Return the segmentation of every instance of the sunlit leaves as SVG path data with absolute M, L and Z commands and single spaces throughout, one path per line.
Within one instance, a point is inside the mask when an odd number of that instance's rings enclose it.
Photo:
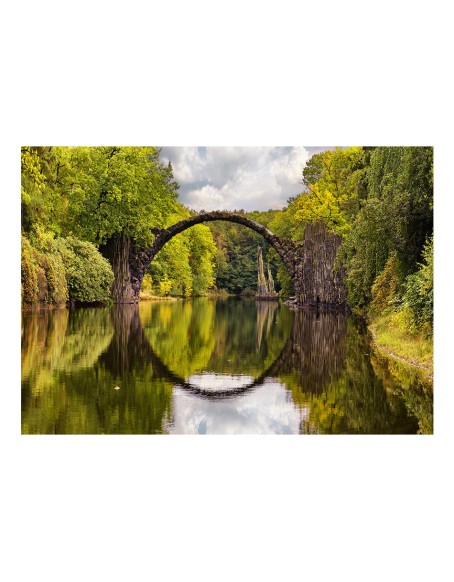
M 54 148 L 48 147 L 31 147 L 27 146 L 21 148 L 21 209 L 22 231 L 33 238 L 37 228 L 41 228 L 52 232 L 56 234 L 60 234 L 60 220 L 65 211 L 65 202 L 57 188 L 57 181 L 63 172 L 62 165 L 57 158 Z
M 159 283 L 159 291 L 161 296 L 168 296 L 171 290 L 172 286 L 172 281 L 170 281 L 166 275 Z
M 352 220 L 358 204 L 358 186 L 361 180 L 363 164 L 363 148 L 355 147 L 344 149 L 338 149 L 313 156 L 305 169 L 303 175 L 307 190 L 297 197 L 294 204 L 294 218 L 296 222 L 304 223 L 322 221 L 332 230 L 342 235 L 347 234 L 351 228 Z
M 175 209 L 176 193 L 177 186 L 173 179 L 171 168 L 165 167 L 159 162 L 159 151 L 153 147 L 76 147 L 74 148 L 57 148 L 57 153 L 68 157 L 71 168 L 71 175 L 63 186 L 71 201 L 71 211 L 67 226 L 70 231 L 99 244 L 120 233 L 124 234 L 140 244 L 149 244 L 153 241 L 150 228 L 164 226 L 166 219 Z
M 213 236 L 209 228 L 204 225 L 197 225 L 189 230 L 189 262 L 191 269 L 193 280 L 192 284 L 194 295 L 202 295 L 215 286 L 214 271 L 215 265 L 214 261 L 217 251 Z

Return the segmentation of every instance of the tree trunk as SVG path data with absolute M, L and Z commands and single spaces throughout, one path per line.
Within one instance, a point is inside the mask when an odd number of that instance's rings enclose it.
M 100 248 L 101 253 L 108 259 L 113 269 L 114 275 L 114 281 L 112 285 L 111 294 L 114 303 L 125 304 L 137 303 L 138 299 L 135 294 L 132 286 L 130 266 L 130 258 L 131 240 L 122 233 L 111 238 L 104 246 Z

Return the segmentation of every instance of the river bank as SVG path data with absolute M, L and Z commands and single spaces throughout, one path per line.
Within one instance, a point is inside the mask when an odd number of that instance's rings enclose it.
M 139 300 L 142 301 L 176 301 L 177 299 L 176 297 L 170 296 L 158 296 L 151 294 L 150 293 L 141 291 L 139 295 Z
M 409 332 L 405 324 L 405 316 L 404 312 L 394 312 L 377 317 L 369 322 L 368 328 L 372 335 L 373 340 L 376 346 L 382 355 L 399 361 L 405 364 L 419 369 L 427 376 L 432 379 L 433 377 L 433 337 L 423 331 L 413 334 Z

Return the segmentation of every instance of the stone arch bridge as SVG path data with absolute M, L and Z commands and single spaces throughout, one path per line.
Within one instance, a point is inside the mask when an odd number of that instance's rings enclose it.
M 347 308 L 347 294 L 344 282 L 344 268 L 336 269 L 334 264 L 341 237 L 328 231 L 323 223 L 308 224 L 305 229 L 304 239 L 300 244 L 274 234 L 264 226 L 242 215 L 223 211 L 198 213 L 165 229 L 153 229 L 155 240 L 150 248 L 136 248 L 129 239 L 119 237 L 111 246 L 101 249 L 114 266 L 115 280 L 113 287 L 113 299 L 115 303 L 137 303 L 143 278 L 152 260 L 167 242 L 176 235 L 193 226 L 202 223 L 221 220 L 236 223 L 252 229 L 259 234 L 274 248 L 288 270 L 293 283 L 296 306 L 320 310 L 334 309 L 343 310 Z M 116 265 L 112 258 L 121 255 Z

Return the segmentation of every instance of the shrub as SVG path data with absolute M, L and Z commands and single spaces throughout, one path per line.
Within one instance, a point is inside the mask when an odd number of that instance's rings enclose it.
M 29 304 L 35 303 L 37 301 L 38 293 L 38 275 L 37 271 L 38 267 L 35 261 L 33 249 L 28 239 L 24 236 L 22 236 L 21 241 L 21 288 L 22 302 Z
M 57 252 L 47 254 L 46 260 L 47 266 L 46 270 L 47 282 L 50 302 L 57 304 L 66 303 L 69 297 L 64 265 L 61 255 Z
M 423 251 L 423 263 L 419 265 L 419 270 L 407 277 L 405 286 L 404 303 L 410 312 L 410 324 L 412 331 L 422 328 L 426 323 L 433 327 L 433 236 L 426 241 Z
M 396 304 L 400 298 L 400 289 L 402 281 L 402 275 L 398 259 L 396 253 L 392 253 L 388 258 L 386 262 L 383 270 L 376 278 L 372 287 L 372 300 L 370 308 L 372 313 L 378 313 Z
M 28 304 L 61 304 L 66 302 L 68 298 L 68 291 L 63 262 L 52 241 L 48 240 L 44 246 L 41 245 L 39 240 L 36 241 L 38 248 L 32 245 L 30 241 L 24 236 L 22 236 L 21 245 L 21 284 L 22 302 Z
M 112 284 L 114 279 L 114 275 L 110 263 L 99 252 L 93 244 L 79 240 L 73 237 L 56 239 L 55 244 L 62 258 L 65 270 L 70 300 L 80 302 L 106 302 L 110 297 Z

